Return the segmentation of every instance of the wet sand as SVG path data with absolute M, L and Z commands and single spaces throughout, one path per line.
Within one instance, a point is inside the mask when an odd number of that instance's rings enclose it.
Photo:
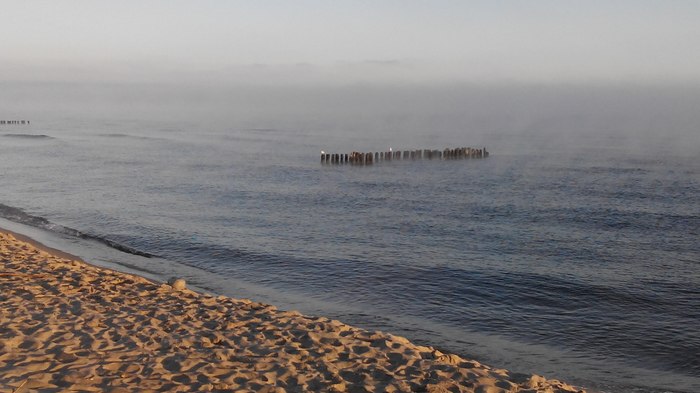
M 306 316 L 248 300 L 202 294 L 174 285 L 155 283 L 144 278 L 94 266 L 65 254 L 17 239 L 13 234 L 0 231 L 0 392 L 52 392 L 57 391 L 106 392 L 205 391 L 228 392 L 248 391 L 261 392 L 465 392 L 491 393 L 512 392 L 584 392 L 578 388 L 536 375 L 514 374 L 424 346 L 415 345 L 403 337 L 360 329 L 329 318 Z

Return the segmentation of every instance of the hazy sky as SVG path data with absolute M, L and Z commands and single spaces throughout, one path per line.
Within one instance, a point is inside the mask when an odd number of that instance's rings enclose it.
M 661 0 L 577 1 L 554 0 L 542 1 L 446 1 L 442 0 L 342 1 L 299 0 L 295 1 L 166 0 L 110 1 L 94 0 L 2 1 L 2 21 L 0 25 L 0 80 L 156 80 L 184 78 L 258 82 L 353 81 L 517 81 L 558 82 L 603 81 L 700 82 L 700 1 Z

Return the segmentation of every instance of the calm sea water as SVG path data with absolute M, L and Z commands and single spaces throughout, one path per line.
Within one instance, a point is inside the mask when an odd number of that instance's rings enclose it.
M 613 133 L 559 137 L 557 133 L 455 130 L 429 133 L 423 126 L 389 131 L 358 129 L 340 119 L 332 130 L 312 122 L 289 125 L 259 121 L 249 128 L 235 122 L 180 121 L 46 116 L 27 126 L 0 127 L 0 216 L 48 229 L 77 255 L 125 266 L 155 276 L 182 275 L 195 287 L 231 296 L 249 297 L 312 314 L 324 315 L 369 328 L 393 332 L 513 371 L 545 374 L 603 392 L 700 392 L 700 163 L 692 147 L 682 155 L 653 138 L 641 147 Z M 390 162 L 366 167 L 320 165 L 318 151 L 337 151 L 470 146 L 488 148 L 493 156 L 483 160 Z M 157 257 L 147 258 L 102 249 L 92 240 L 104 239 Z M 94 239 L 78 240 L 83 233 Z

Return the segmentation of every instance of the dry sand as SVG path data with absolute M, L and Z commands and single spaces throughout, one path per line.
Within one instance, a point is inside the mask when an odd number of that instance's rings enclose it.
M 9 234 L 0 233 L 0 392 L 43 392 L 66 391 L 89 392 L 171 391 L 346 392 L 554 392 L 580 392 L 576 388 L 558 381 L 536 376 L 515 375 L 427 347 L 416 345 L 399 336 L 359 329 L 328 318 L 304 316 L 295 311 L 281 311 L 272 306 L 247 300 L 212 296 L 149 281 L 143 278 L 97 267 L 40 249 Z

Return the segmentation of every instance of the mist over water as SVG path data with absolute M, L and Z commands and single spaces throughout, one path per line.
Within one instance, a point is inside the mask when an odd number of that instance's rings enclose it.
M 265 287 L 261 300 L 396 333 L 515 371 L 540 373 L 608 392 L 700 391 L 699 333 L 700 287 L 700 163 L 700 88 L 684 86 L 455 86 L 237 87 L 118 84 L 2 83 L 1 117 L 32 120 L 30 126 L 0 126 L 0 205 L 6 218 L 16 209 L 55 224 L 203 270 L 186 278 L 195 285 L 232 296 L 251 296 L 247 285 Z M 367 167 L 321 166 L 318 153 L 436 148 L 485 145 L 493 155 L 485 160 L 393 162 Z
M 700 115 L 696 109 L 700 103 L 700 85 L 624 85 L 614 86 L 592 85 L 491 85 L 487 84 L 427 85 L 355 85 L 334 87 L 321 85 L 295 86 L 199 85 L 185 82 L 179 86 L 168 84 L 105 84 L 45 82 L 28 83 L 6 82 L 0 84 L 4 93 L 0 98 L 4 116 L 30 118 L 46 126 L 57 120 L 86 121 L 102 121 L 124 128 L 131 122 L 151 121 L 189 130 L 194 138 L 205 128 L 263 128 L 303 131 L 322 147 L 344 149 L 351 148 L 377 150 L 399 139 L 409 145 L 454 143 L 455 138 L 469 138 L 470 143 L 498 141 L 501 150 L 505 146 L 511 150 L 525 147 L 515 136 L 536 136 L 545 138 L 550 146 L 559 150 L 585 145 L 599 147 L 601 139 L 613 138 L 615 146 L 631 151 L 645 152 L 667 150 L 675 154 L 694 155 L 700 144 Z

